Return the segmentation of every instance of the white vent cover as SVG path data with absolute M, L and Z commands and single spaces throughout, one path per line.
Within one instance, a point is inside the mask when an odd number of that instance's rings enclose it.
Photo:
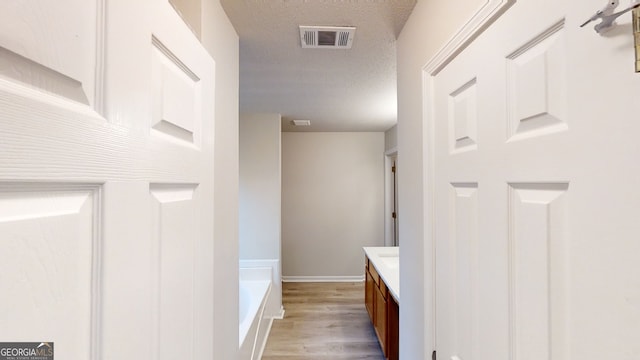
M 351 49 L 356 28 L 354 27 L 313 26 L 299 26 L 302 48 L 322 48 L 345 49 Z
M 294 126 L 310 126 L 310 120 L 293 120 L 292 122 Z

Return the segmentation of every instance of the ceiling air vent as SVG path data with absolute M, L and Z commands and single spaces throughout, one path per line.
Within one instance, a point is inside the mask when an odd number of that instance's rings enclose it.
M 310 120 L 292 120 L 293 125 L 296 126 L 309 126 L 311 125 Z
M 300 26 L 300 35 L 302 48 L 322 48 L 345 49 L 351 49 L 356 28 L 354 27 L 313 26 Z

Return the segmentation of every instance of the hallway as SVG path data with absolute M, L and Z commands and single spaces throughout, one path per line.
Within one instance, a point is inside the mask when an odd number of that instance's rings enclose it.
M 262 359 L 267 360 L 324 360 L 359 360 L 363 359 L 376 360 L 384 360 L 383 355 L 364 306 L 364 283 L 283 283 L 283 303 L 286 311 L 284 320 L 275 320 Z

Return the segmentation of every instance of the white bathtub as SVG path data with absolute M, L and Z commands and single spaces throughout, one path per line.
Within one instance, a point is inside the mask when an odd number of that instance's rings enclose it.
M 269 325 L 264 313 L 267 299 L 271 289 L 271 269 L 266 269 L 268 272 L 268 276 L 261 276 L 260 271 L 266 271 L 263 269 L 241 269 L 239 292 L 239 351 L 241 360 L 259 360 L 265 343 Z

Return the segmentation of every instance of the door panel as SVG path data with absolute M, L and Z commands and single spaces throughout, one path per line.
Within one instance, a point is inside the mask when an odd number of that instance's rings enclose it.
M 103 32 L 102 22 L 98 21 L 103 15 L 100 0 L 65 0 L 67 6 L 62 6 L 57 2 L 45 2 L 34 0 L 24 1 L 4 1 L 0 6 L 0 12 L 6 15 L 0 23 L 0 75 L 34 88 L 41 90 L 87 105 L 96 105 L 94 101 L 97 73 L 101 59 L 95 55 L 99 54 L 97 41 Z
M 213 237 L 213 229 L 211 225 L 213 197 L 213 174 L 210 168 L 213 157 L 213 124 L 214 102 L 201 100 L 214 98 L 215 64 L 167 1 L 148 1 L 134 4 L 109 3 L 111 20 L 137 28 L 136 32 L 125 32 L 111 28 L 112 37 L 109 42 L 114 55 L 113 61 L 107 68 L 109 81 L 107 111 L 111 124 L 118 126 L 126 122 L 132 134 L 147 144 L 146 152 L 136 161 L 150 168 L 145 180 L 146 190 L 136 186 L 136 194 L 146 205 L 140 226 L 145 227 L 148 251 L 145 255 L 149 265 L 148 292 L 147 302 L 139 302 L 140 306 L 149 305 L 141 314 L 113 314 L 119 310 L 118 306 L 111 307 L 109 313 L 120 319 L 106 328 L 114 341 L 108 343 L 110 357 L 120 358 L 129 354 L 115 341 L 121 337 L 116 333 L 133 317 L 142 322 L 148 319 L 153 330 L 136 338 L 146 340 L 152 350 L 146 356 L 153 359 L 198 358 L 214 357 L 211 347 L 213 328 L 211 314 L 213 274 L 211 245 Z M 130 271 L 137 271 L 136 263 L 129 263 Z M 128 54 L 124 60 L 115 56 L 123 53 Z M 125 93 L 117 89 L 129 89 Z
M 477 352 L 478 298 L 477 299 L 478 285 L 477 277 L 478 269 L 478 244 L 477 240 L 478 232 L 477 224 L 478 184 L 472 183 L 470 184 L 451 184 L 450 204 L 452 211 L 450 228 L 451 240 L 450 247 L 453 261 L 451 271 L 455 275 L 453 285 L 453 299 L 451 315 L 452 316 L 453 336 L 452 343 L 460 359 L 467 359 Z
M 568 129 L 567 108 L 566 65 L 566 56 L 567 46 L 565 32 L 565 21 L 562 20 L 533 38 L 507 57 L 507 92 L 509 141 L 543 135 Z
M 195 245 L 194 241 L 197 237 L 197 208 L 194 200 L 195 186 L 186 185 L 151 184 L 150 191 L 152 198 L 152 243 L 156 278 L 154 293 L 156 304 L 153 315 L 158 331 L 154 344 L 158 359 L 172 359 L 182 357 L 191 358 L 193 354 L 194 338 L 193 332 L 195 311 L 194 305 L 195 269 L 193 262 L 195 254 Z
M 621 17 L 614 32 L 602 37 L 589 28 L 580 28 L 581 19 L 602 4 L 595 1 L 544 1 L 518 0 L 452 60 L 427 78 L 425 104 L 431 112 L 429 116 L 431 164 L 435 255 L 436 349 L 440 358 L 466 360 L 539 360 L 619 358 L 628 359 L 640 357 L 640 345 L 628 334 L 640 332 L 640 286 L 639 282 L 640 243 L 636 240 L 640 226 L 633 216 L 640 208 L 640 196 L 631 191 L 640 178 L 637 157 L 640 148 L 635 139 L 640 127 L 631 104 L 639 103 L 640 79 L 633 71 L 631 17 Z
M 509 261 L 511 265 L 510 274 L 511 323 L 512 329 L 511 337 L 512 354 L 516 359 L 564 358 L 566 345 L 566 308 L 567 274 L 565 267 L 568 261 L 566 252 L 567 240 L 566 207 L 568 184 L 548 184 L 510 184 L 510 193 L 511 205 L 509 226 L 510 234 L 509 245 L 511 252 Z
M 450 153 L 457 153 L 467 151 L 476 150 L 478 146 L 477 125 L 477 97 L 476 93 L 477 89 L 477 79 L 474 78 L 450 94 L 449 101 L 449 130 Z
M 159 39 L 153 36 L 152 41 L 153 47 L 152 67 L 154 94 L 154 114 L 152 122 L 152 127 L 156 135 L 164 135 L 171 139 L 185 142 L 186 144 L 200 146 L 201 129 L 201 87 L 199 77 Z
M 487 138 L 484 132 L 484 100 L 485 94 L 483 75 L 471 66 L 456 66 L 456 70 L 446 71 L 454 67 L 452 62 L 435 80 L 435 114 L 436 118 L 434 138 L 436 161 L 435 213 L 437 224 L 435 228 L 436 244 L 436 336 L 438 356 L 452 360 L 479 359 L 479 351 L 487 347 L 480 339 L 482 335 L 481 320 L 487 314 L 481 310 L 482 292 L 486 291 L 481 276 L 481 266 L 485 266 L 486 252 L 495 239 L 485 239 L 481 232 L 484 228 L 483 223 L 486 185 L 477 174 L 481 169 L 479 153 L 488 150 Z M 455 176 L 437 176 L 451 171 L 455 169 Z M 457 58 L 459 62 L 464 62 L 464 58 Z
M 99 247 L 98 228 L 100 201 L 100 187 L 82 184 L 65 186 L 58 184 L 44 184 L 32 185 L 0 183 L 0 231 L 3 235 L 0 242 L 3 250 L 0 254 L 0 283 L 3 287 L 3 308 L 11 310 L 2 312 L 0 323 L 8 326 L 0 326 L 0 338 L 18 341 L 31 341 L 35 338 L 54 340 L 60 344 L 55 351 L 61 356 L 71 359 L 87 359 L 95 345 L 93 336 L 96 330 L 96 299 L 93 286 L 100 286 L 94 259 L 97 255 L 94 250 Z

